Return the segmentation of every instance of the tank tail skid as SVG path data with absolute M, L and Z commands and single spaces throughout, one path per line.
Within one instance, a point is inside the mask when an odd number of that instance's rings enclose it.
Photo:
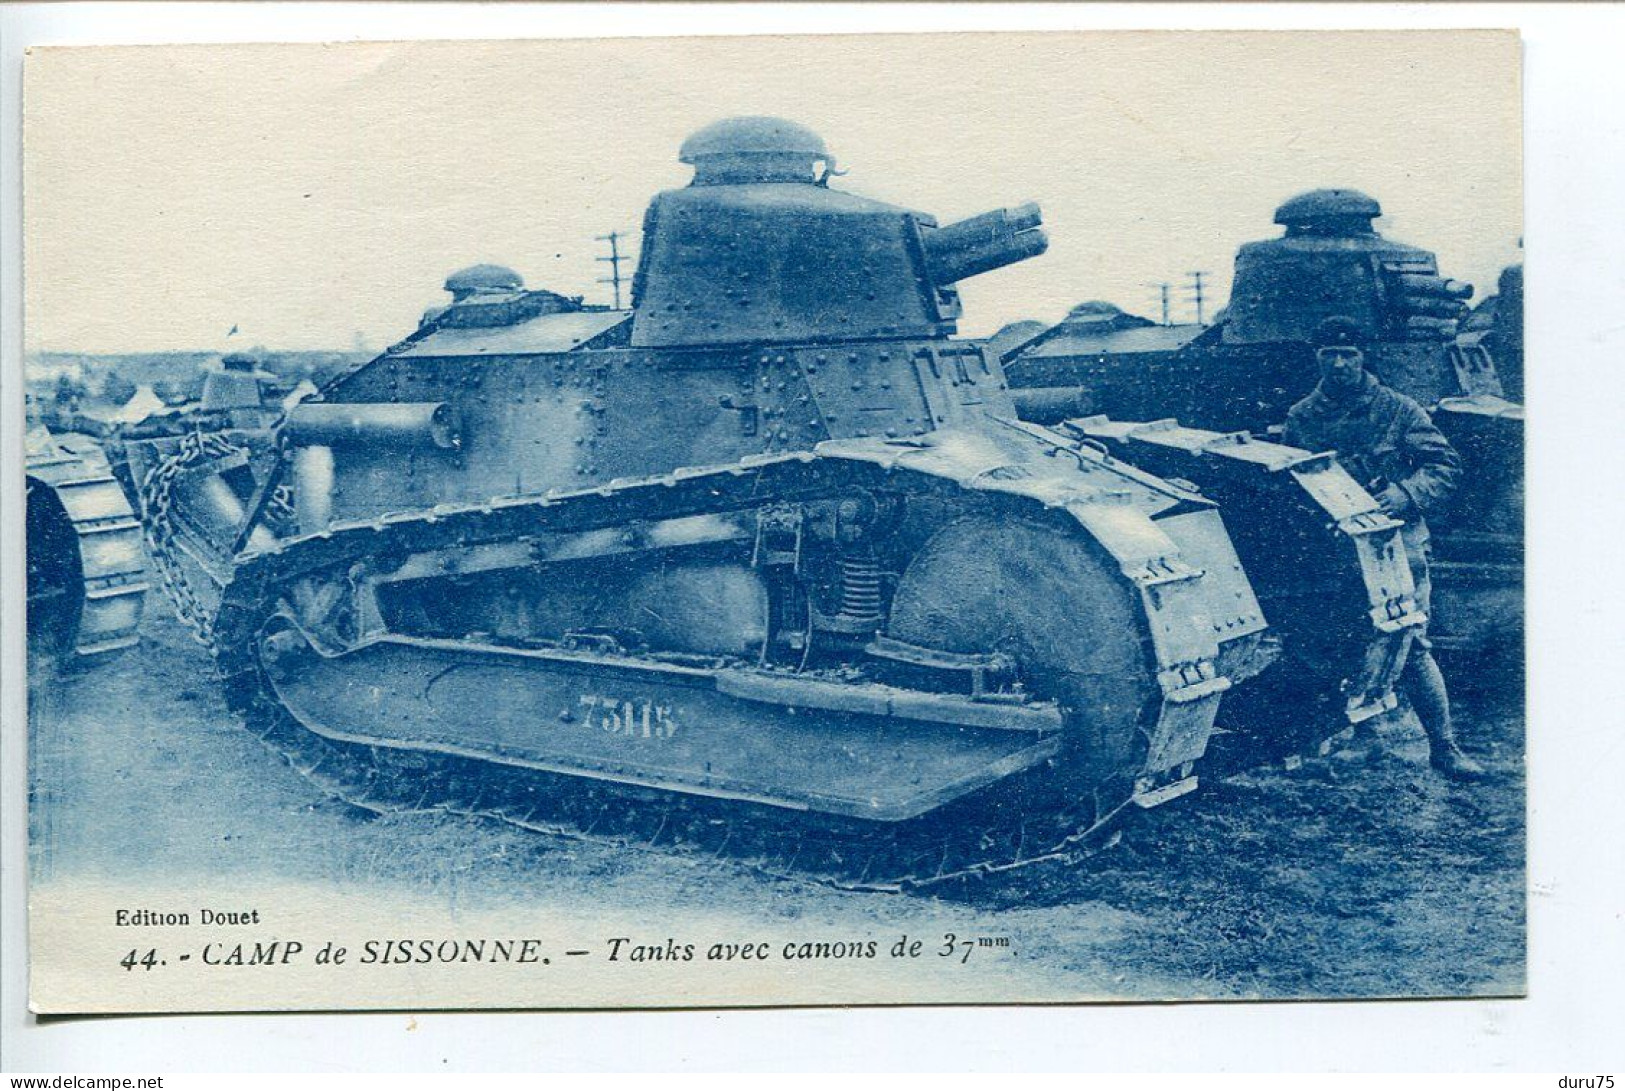
M 1402 524 L 1384 514 L 1378 503 L 1329 456 L 1253 438 L 1245 433 L 1224 433 L 1184 427 L 1171 420 L 1142 423 L 1097 416 L 1069 421 L 1061 429 L 1085 441 L 1100 442 L 1154 471 L 1190 481 L 1236 515 L 1229 521 L 1242 559 L 1252 575 L 1269 618 L 1285 642 L 1292 669 L 1280 672 L 1288 683 L 1315 691 L 1307 695 L 1340 706 L 1343 726 L 1355 724 L 1396 708 L 1395 688 L 1414 636 L 1427 620 L 1418 607 L 1413 579 L 1399 534 Z

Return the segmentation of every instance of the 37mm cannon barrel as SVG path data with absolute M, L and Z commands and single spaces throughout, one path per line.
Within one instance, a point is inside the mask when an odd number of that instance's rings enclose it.
M 1408 294 L 1431 296 L 1441 296 L 1459 300 L 1464 300 L 1471 297 L 1474 290 L 1472 285 L 1454 279 L 1425 274 L 1402 273 L 1397 276 L 1397 280 L 1402 290 Z
M 923 240 L 930 275 L 937 285 L 946 285 L 1041 254 L 1047 249 L 1048 238 L 1041 228 L 1042 215 L 1038 205 L 1030 202 L 1013 208 L 998 209 L 939 228 L 926 231 Z

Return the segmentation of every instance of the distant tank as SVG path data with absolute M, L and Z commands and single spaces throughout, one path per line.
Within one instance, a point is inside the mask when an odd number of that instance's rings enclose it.
M 1503 269 L 1498 279 L 1497 292 L 1476 308 L 1463 328 L 1462 342 L 1481 344 L 1494 360 L 1505 396 L 1516 401 L 1523 400 L 1523 266 L 1519 262 Z
M 203 431 L 266 429 L 280 416 L 283 382 L 278 376 L 264 369 L 258 357 L 248 352 L 224 353 L 218 363 L 203 368 L 201 391 L 194 400 L 182 396 L 173 402 L 154 406 L 134 419 L 120 421 L 116 433 L 125 437 L 141 439 Z
M 1274 587 L 1254 588 L 1213 501 L 1106 454 L 1091 435 L 1019 422 L 998 359 L 955 334 L 959 281 L 1044 252 L 1038 207 L 1001 209 L 953 224 L 829 187 L 836 163 L 817 133 L 779 118 L 735 118 L 699 131 L 681 147 L 694 181 L 651 202 L 629 314 L 526 287 L 510 270 L 480 265 L 447 281 L 453 298 L 399 344 L 290 409 L 275 427 L 155 453 L 142 496 L 160 554 L 188 541 L 207 589 L 180 592 L 215 651 L 230 703 L 259 735 L 339 797 L 375 809 L 433 806 L 624 843 L 728 855 L 845 886 L 891 889 L 1072 855 L 1123 813 L 1189 792 L 1224 700 L 1253 683 L 1303 631 L 1267 627 Z M 1392 685 L 1420 619 L 1395 523 L 1331 460 L 1267 444 L 1236 445 L 1235 472 L 1278 501 L 1271 571 L 1302 553 L 1322 580 L 1317 631 L 1336 634 L 1319 653 L 1340 724 L 1393 707 Z
M 1498 304 L 1495 314 L 1491 352 L 1496 361 L 1506 395 L 1521 402 L 1524 396 L 1524 325 L 1523 266 L 1521 262 L 1504 268 L 1498 282 Z
M 217 589 L 230 570 L 235 541 L 228 531 L 247 519 L 245 501 L 254 505 L 261 518 L 276 524 L 285 509 L 284 494 L 273 488 L 262 495 L 255 494 L 254 479 L 276 460 L 274 424 L 282 417 L 280 381 L 248 353 L 229 353 L 204 373 L 201 397 L 115 427 L 103 440 L 112 472 L 141 516 L 141 530 L 154 573 L 184 623 L 205 640 L 218 604 Z M 267 541 L 267 531 L 254 533 L 257 541 Z
M 140 527 L 95 440 L 83 435 L 54 436 L 36 413 L 30 396 L 25 441 L 28 651 L 33 668 L 47 670 L 99 660 L 136 644 L 147 586 Z
M 1366 363 L 1384 382 L 1420 401 L 1463 456 L 1467 472 L 1452 511 L 1433 523 L 1436 556 L 1433 639 L 1444 650 L 1522 652 L 1523 408 L 1508 398 L 1500 373 L 1501 360 L 1516 352 L 1521 381 L 1521 272 L 1508 295 L 1517 298 L 1518 334 L 1491 338 L 1460 330 L 1473 288 L 1440 275 L 1433 253 L 1387 239 L 1373 227 L 1382 210 L 1375 199 L 1352 189 L 1307 192 L 1282 204 L 1274 216 L 1284 235 L 1240 247 L 1230 301 L 1214 326 L 1159 326 L 1105 304 L 1088 304 L 1046 332 L 1005 353 L 1004 362 L 1022 417 L 1044 423 L 1096 414 L 1123 421 L 1175 420 L 1188 427 L 1265 436 L 1319 380 L 1310 335 L 1322 319 L 1339 314 L 1356 320 L 1371 341 Z

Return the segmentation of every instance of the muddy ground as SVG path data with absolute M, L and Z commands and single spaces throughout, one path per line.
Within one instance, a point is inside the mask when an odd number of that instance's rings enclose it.
M 152 876 L 295 881 L 397 891 L 454 906 L 514 903 L 666 907 L 680 913 L 718 908 L 771 921 L 810 920 L 882 930 L 940 913 L 962 930 L 1020 936 L 1022 965 L 1063 991 L 1130 998 L 1252 998 L 1518 994 L 1523 991 L 1525 923 L 1522 679 L 1457 693 L 1460 728 L 1468 749 L 1493 773 L 1485 783 L 1453 787 L 1427 771 L 1423 739 L 1412 721 L 1383 724 L 1376 747 L 1343 750 L 1290 770 L 1276 765 L 1204 784 L 1200 792 L 1130 820 L 1117 843 L 1083 866 L 1034 868 L 927 900 L 918 895 L 853 894 L 756 873 L 734 861 L 689 859 L 525 832 L 501 824 L 436 813 L 376 816 L 328 799 L 236 724 L 212 681 L 210 661 L 154 595 L 141 647 L 112 663 L 35 687 L 32 736 L 33 879 Z

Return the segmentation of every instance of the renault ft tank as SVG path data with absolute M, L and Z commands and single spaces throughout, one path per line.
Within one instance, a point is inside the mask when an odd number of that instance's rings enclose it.
M 148 516 L 200 538 L 213 607 L 204 622 L 231 704 L 257 734 L 336 795 L 367 808 L 439 807 L 587 837 L 740 857 L 763 869 L 884 890 L 1071 855 L 1122 813 L 1189 792 L 1222 702 L 1278 659 L 1279 645 L 1213 501 L 1106 454 L 1095 438 L 1018 421 L 1000 364 L 977 342 L 954 339 L 959 281 L 1041 253 L 1047 245 L 1036 205 L 997 210 L 953 224 L 829 187 L 835 164 L 818 135 L 785 120 L 743 117 L 704 128 L 682 146 L 694 181 L 652 200 L 629 313 L 590 308 L 491 266 L 463 271 L 413 335 L 295 407 L 268 433 L 224 439 L 225 452 L 171 451 L 149 470 Z M 1324 609 L 1351 623 L 1337 685 L 1350 719 L 1386 703 L 1418 617 L 1395 523 L 1329 459 L 1280 451 L 1266 456 L 1276 494 L 1295 498 L 1282 519 L 1340 561 Z
M 1497 292 L 1478 306 L 1463 327 L 1462 339 L 1464 343 L 1479 343 L 1488 351 L 1494 361 L 1505 396 L 1514 401 L 1523 401 L 1523 267 L 1520 262 L 1503 268 L 1498 278 Z
M 29 657 L 33 669 L 48 670 L 95 661 L 135 645 L 147 587 L 139 524 L 95 440 L 79 435 L 54 436 L 36 414 L 30 397 L 25 442 L 26 480 L 27 623 Z
M 111 470 L 140 514 L 142 534 L 157 579 L 182 621 L 205 643 L 219 605 L 218 592 L 230 573 L 234 551 L 241 546 L 232 532 L 247 519 L 246 501 L 253 502 L 259 521 L 269 526 L 286 526 L 285 494 L 272 489 L 259 496 L 254 488 L 256 470 L 263 476 L 276 461 L 274 425 L 282 415 L 276 376 L 260 369 L 254 356 L 232 352 L 206 371 L 200 399 L 116 428 L 104 441 Z M 256 526 L 249 534 L 258 543 L 269 541 L 269 531 Z
M 1159 326 L 1104 303 L 1084 304 L 1059 325 L 1008 350 L 1003 360 L 1024 418 L 1047 423 L 1074 416 L 1102 415 L 1128 423 L 1173 419 L 1192 427 L 1265 436 L 1319 380 L 1310 337 L 1321 320 L 1338 314 L 1357 321 L 1369 340 L 1367 364 L 1385 383 L 1419 401 L 1464 457 L 1464 484 L 1452 510 L 1434 522 L 1434 642 L 1443 649 L 1517 652 L 1522 638 L 1523 406 L 1507 399 L 1491 348 L 1513 340 L 1459 335 L 1472 287 L 1441 276 L 1434 253 L 1384 238 L 1372 225 L 1381 212 L 1378 202 L 1355 190 L 1316 190 L 1288 200 L 1274 215 L 1285 235 L 1240 247 L 1230 302 L 1214 326 Z M 1203 464 L 1190 468 L 1191 480 L 1199 481 Z

